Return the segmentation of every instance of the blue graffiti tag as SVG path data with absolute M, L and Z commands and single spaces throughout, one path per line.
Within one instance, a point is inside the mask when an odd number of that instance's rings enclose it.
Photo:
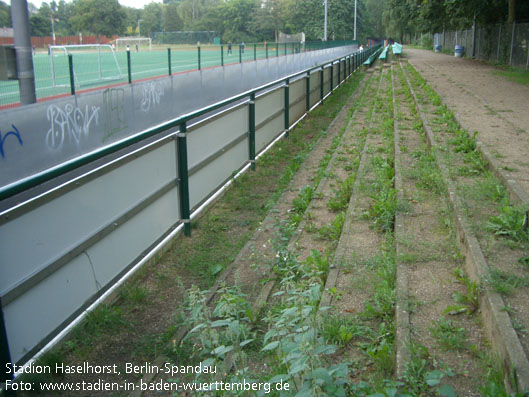
M 16 127 L 16 126 L 12 124 L 13 130 L 15 131 L 10 131 L 6 133 L 2 138 L 2 136 L 1 130 L 0 133 L 0 154 L 2 158 L 5 158 L 4 148 L 4 144 L 8 136 L 12 135 L 16 137 L 18 140 L 20 145 L 23 146 L 23 142 L 20 133 Z

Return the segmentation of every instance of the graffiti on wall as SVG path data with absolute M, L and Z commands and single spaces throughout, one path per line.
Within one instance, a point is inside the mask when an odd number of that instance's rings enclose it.
M 158 82 L 149 82 L 151 83 L 144 84 L 142 88 L 142 98 L 140 104 L 140 109 L 145 112 L 147 112 L 161 103 L 161 99 L 164 94 L 164 89 L 162 85 Z
M 62 109 L 56 105 L 50 105 L 47 110 L 47 119 L 50 123 L 50 127 L 46 135 L 46 143 L 49 148 L 54 149 L 60 148 L 67 139 L 71 142 L 79 143 L 83 135 L 88 137 L 92 123 L 98 126 L 100 106 L 90 106 L 86 105 L 84 112 L 78 107 L 68 104 Z
M 105 117 L 105 135 L 103 139 L 103 143 L 114 134 L 127 128 L 128 126 L 126 121 L 125 106 L 125 90 L 121 88 L 110 88 L 103 91 L 103 101 Z
M 0 156 L 5 159 L 5 153 L 4 144 L 9 136 L 13 136 L 17 139 L 20 146 L 23 146 L 23 141 L 20 133 L 16 126 L 12 123 L 12 130 L 4 134 L 0 131 Z

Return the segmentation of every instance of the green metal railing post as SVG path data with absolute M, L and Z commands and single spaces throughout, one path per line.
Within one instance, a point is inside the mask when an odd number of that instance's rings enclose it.
M 289 80 L 287 77 L 284 92 L 284 99 L 285 103 L 284 112 L 284 127 L 286 132 L 285 137 L 288 138 L 289 136 L 289 109 L 290 105 L 289 100 Z
M 75 95 L 75 81 L 74 77 L 73 60 L 73 56 L 74 55 L 70 54 L 68 56 L 69 69 L 70 85 L 71 91 L 71 95 Z
M 337 73 L 337 86 L 339 86 L 341 82 L 341 60 L 338 60 L 337 68 L 338 66 Z
M 239 63 L 242 63 L 242 48 L 240 44 L 239 47 Z
M 197 46 L 198 56 L 198 70 L 201 70 L 201 50 L 200 46 Z
M 179 183 L 180 212 L 182 220 L 184 224 L 184 233 L 187 237 L 191 235 L 190 212 L 189 180 L 187 154 L 187 125 L 185 121 L 180 125 L 177 137 L 178 165 Z
M 220 46 L 221 54 L 221 66 L 224 66 L 224 58 L 223 45 Z
M 284 54 L 286 57 L 287 53 L 287 43 L 284 43 Z
M 310 71 L 308 71 L 306 77 L 305 76 L 306 82 L 306 111 L 308 112 L 310 109 Z
M 131 63 L 130 50 L 127 50 L 127 59 L 128 77 L 128 83 L 130 84 L 132 83 L 131 68 Z
M 171 76 L 172 74 L 171 56 L 171 49 L 169 48 L 167 49 L 168 55 L 168 75 Z
M 276 43 L 276 57 L 280 56 L 279 55 L 279 44 L 281 43 Z
M 254 62 L 257 58 L 256 51 L 256 44 L 254 44 Z
M 268 52 L 268 45 L 266 42 L 265 47 L 266 59 L 270 58 L 269 57 Z
M 331 61 L 330 70 L 330 90 L 331 94 L 333 91 L 333 86 L 334 82 L 333 80 L 334 66 L 332 62 Z
M 255 161 L 255 154 L 256 150 L 255 141 L 255 127 L 256 129 L 255 120 L 255 93 L 250 94 L 249 111 L 249 152 L 250 168 L 253 172 L 256 166 Z
M 324 69 L 323 66 L 320 72 L 320 99 L 323 100 L 324 96 Z

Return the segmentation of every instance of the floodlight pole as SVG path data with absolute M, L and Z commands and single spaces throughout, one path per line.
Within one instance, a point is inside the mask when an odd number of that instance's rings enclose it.
M 328 4 L 327 0 L 324 0 L 324 34 L 323 41 L 327 41 L 327 33 L 328 15 Z
M 36 95 L 31 43 L 30 36 L 27 0 L 11 1 L 11 15 L 14 31 L 14 42 L 16 54 L 17 76 L 19 81 L 20 95 L 20 103 L 23 105 L 31 104 L 36 102 Z
M 52 35 L 53 45 L 56 45 L 56 38 L 54 28 L 54 24 L 55 18 L 52 13 L 51 19 L 52 31 Z
M 355 0 L 354 15 L 354 35 L 353 40 L 356 40 L 357 38 L 357 0 Z

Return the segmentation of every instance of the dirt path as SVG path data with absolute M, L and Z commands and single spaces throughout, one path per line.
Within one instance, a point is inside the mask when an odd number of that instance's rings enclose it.
M 462 125 L 471 132 L 478 131 L 478 140 L 483 142 L 503 169 L 509 172 L 511 177 L 529 194 L 529 113 L 527 109 L 529 102 L 529 87 L 512 82 L 503 77 L 494 75 L 495 68 L 482 63 L 424 50 L 406 48 L 405 53 L 411 63 L 443 99 L 446 104 L 455 112 Z

